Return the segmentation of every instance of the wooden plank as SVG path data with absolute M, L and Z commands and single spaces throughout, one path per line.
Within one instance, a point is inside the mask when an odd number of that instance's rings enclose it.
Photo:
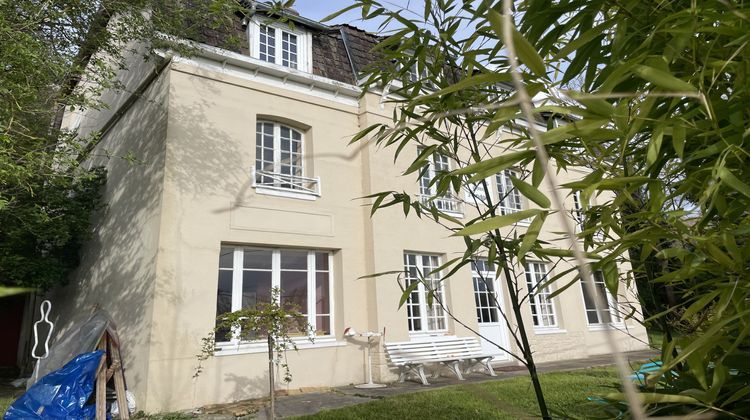
M 121 358 L 119 346 L 112 341 L 110 348 L 111 348 L 112 364 L 116 367 L 114 373 L 114 383 L 119 414 L 119 418 L 123 420 L 129 419 L 129 412 L 127 404 L 126 391 Z
M 96 377 L 95 394 L 96 420 L 106 420 L 106 387 L 107 353 L 107 336 L 106 333 L 100 340 L 98 347 L 99 350 L 104 350 L 105 353 L 102 357 Z

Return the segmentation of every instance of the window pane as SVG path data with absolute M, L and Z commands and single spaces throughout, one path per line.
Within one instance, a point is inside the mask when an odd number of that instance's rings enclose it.
M 220 270 L 218 278 L 217 301 L 217 316 L 232 311 L 232 284 L 233 272 L 228 270 Z
M 262 24 L 259 29 L 259 58 L 264 61 L 271 62 L 275 62 L 275 29 Z
M 316 308 L 315 310 L 317 314 L 326 314 L 330 313 L 329 294 L 329 274 L 325 272 L 317 272 L 316 275 Z
M 588 286 L 585 282 L 581 281 L 582 291 L 584 296 L 584 300 L 585 308 L 588 310 L 596 310 L 596 307 L 593 298 L 589 292 L 589 290 Z
M 216 324 L 218 327 L 220 315 L 231 312 L 232 306 L 232 280 L 233 272 L 228 270 L 220 270 L 218 278 L 217 297 L 217 304 L 216 313 L 217 317 Z M 229 341 L 231 338 L 230 330 L 222 328 L 216 331 L 215 341 L 220 342 Z
M 308 306 L 307 303 L 307 272 L 281 271 L 281 303 L 285 308 L 296 310 L 306 315 Z
M 270 303 L 271 299 L 270 291 L 272 286 L 271 279 L 272 273 L 269 271 L 244 271 L 243 274 L 242 297 L 242 308 L 252 308 L 259 302 Z
M 220 254 L 219 268 L 233 268 L 233 258 L 234 248 L 230 247 L 221 247 Z
M 281 269 L 307 270 L 307 259 L 308 251 L 285 250 L 281 250 Z
M 286 32 L 282 32 L 282 65 L 292 68 L 297 68 L 297 36 L 293 34 Z
M 272 250 L 244 249 L 243 265 L 245 269 L 265 269 L 270 270 L 272 263 Z
M 315 255 L 315 260 L 316 270 L 321 271 L 328 271 L 329 267 L 329 254 L 326 252 L 316 252 Z
M 324 316 L 316 316 L 316 335 L 328 335 L 331 333 L 330 324 L 330 316 L 326 315 Z

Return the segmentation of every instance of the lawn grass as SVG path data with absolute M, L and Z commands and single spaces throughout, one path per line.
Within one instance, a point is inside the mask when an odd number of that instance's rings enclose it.
M 447 387 L 436 390 L 401 395 L 363 404 L 332 410 L 326 410 L 314 415 L 299 417 L 299 419 L 404 419 L 456 419 L 473 418 L 514 419 L 539 417 L 539 411 L 530 381 L 526 376 L 511 379 Z M 618 383 L 617 376 L 613 368 L 592 368 L 583 370 L 542 374 L 540 378 L 547 402 L 548 407 L 558 415 L 569 418 L 609 418 L 600 405 L 587 400 L 588 396 L 602 395 L 614 391 Z

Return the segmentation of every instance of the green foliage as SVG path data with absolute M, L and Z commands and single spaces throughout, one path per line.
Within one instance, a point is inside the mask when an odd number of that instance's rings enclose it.
M 578 237 L 592 258 L 591 269 L 601 269 L 610 292 L 617 293 L 620 282 L 637 282 L 645 315 L 630 307 L 628 316 L 663 331 L 662 350 L 663 367 L 643 397 L 654 414 L 682 414 L 691 411 L 747 416 L 750 333 L 750 153 L 747 145 L 750 135 L 750 9 L 746 2 L 706 1 L 647 2 L 632 0 L 615 2 L 515 0 L 517 29 L 511 32 L 524 84 L 531 96 L 543 92 L 549 100 L 533 109 L 540 120 L 548 120 L 548 130 L 540 135 L 545 151 L 560 170 L 572 167 L 590 168 L 589 174 L 562 187 L 578 193 L 584 206 L 583 228 Z M 458 167 L 429 181 L 438 196 L 455 196 L 474 183 L 486 191 L 485 178 L 512 167 L 523 175 L 513 183 L 524 196 L 544 209 L 551 207 L 539 187 L 546 175 L 536 159 L 530 132 L 513 122 L 521 115 L 518 97 L 503 84 L 512 78 L 503 37 L 502 0 L 463 2 L 445 0 L 425 1 L 424 14 L 389 9 L 378 1 L 358 0 L 363 19 L 376 15 L 390 32 L 375 49 L 383 59 L 369 71 L 366 88 L 373 91 L 389 90 L 395 109 L 390 123 L 367 128 L 357 139 L 395 147 L 395 156 L 412 153 L 415 144 L 425 148 L 405 173 L 424 174 L 430 152 L 445 155 Z M 387 192 L 374 195 L 373 210 L 401 203 L 405 213 L 428 216 L 455 233 L 466 235 L 464 260 L 486 254 L 505 276 L 513 276 L 511 258 L 570 258 L 570 250 L 552 248 L 537 236 L 551 217 L 534 219 L 533 229 L 502 234 L 517 221 L 498 211 L 498 204 L 472 197 L 476 215 L 457 220 L 434 206 L 434 200 L 414 200 L 406 193 Z M 630 261 L 632 271 L 617 273 L 617 262 Z M 417 80 L 404 77 L 410 68 L 421 69 Z M 578 278 L 557 288 L 557 293 L 576 283 Z M 579 91 L 564 90 L 574 81 Z M 511 132 L 498 136 L 503 127 L 512 127 Z
M 0 278 L 4 284 L 47 289 L 62 281 L 78 264 L 80 247 L 89 236 L 89 214 L 100 207 L 100 191 L 105 179 L 104 170 L 95 169 L 78 176 L 65 177 L 59 176 L 32 179 L 26 178 L 33 186 L 32 190 L 17 190 L 10 196 L 11 200 L 5 209 L 0 211 Z
M 26 286 L 44 289 L 63 282 L 77 264 L 79 248 L 88 233 L 90 214 L 101 206 L 99 192 L 105 174 L 99 169 L 91 169 L 84 164 L 101 137 L 95 132 L 84 136 L 59 130 L 63 108 L 76 112 L 105 107 L 98 99 L 104 90 L 121 88 L 115 77 L 117 71 L 124 67 L 124 57 L 135 53 L 136 40 L 148 47 L 140 51 L 150 57 L 150 49 L 166 45 L 162 33 L 174 34 L 184 38 L 198 39 L 209 30 L 217 31 L 235 23 L 242 6 L 235 0 L 192 0 L 188 8 L 179 0 L 68 0 L 52 2 L 28 0 L 0 1 L 0 37 L 3 46 L 0 50 L 0 106 L 0 284 L 8 286 Z M 228 44 L 232 37 L 225 37 Z
M 217 326 L 208 336 L 202 339 L 202 352 L 197 356 L 200 363 L 213 356 L 216 348 L 216 335 L 237 334 L 242 341 L 267 340 L 269 347 L 269 352 L 274 354 L 274 362 L 284 370 L 283 381 L 288 383 L 293 379 L 286 358 L 287 350 L 298 350 L 293 337 L 305 337 L 313 342 L 314 332 L 307 320 L 307 316 L 301 313 L 294 305 L 280 304 L 281 289 L 274 287 L 271 291 L 271 302 L 258 302 L 253 306 L 229 313 L 222 314 L 217 317 Z M 194 376 L 198 376 L 202 371 L 202 365 L 199 365 Z
M 664 368 L 654 378 L 650 399 L 655 414 L 684 414 L 692 410 L 748 416 L 747 404 L 740 401 L 750 393 L 748 382 L 750 316 L 749 239 L 750 177 L 747 140 L 750 133 L 750 73 L 747 61 L 750 23 L 747 5 L 719 1 L 654 3 L 635 1 L 609 4 L 572 1 L 550 7 L 546 1 L 521 1 L 521 31 L 543 55 L 556 57 L 547 65 L 565 69 L 561 82 L 566 82 L 582 69 L 586 69 L 577 104 L 558 107 L 556 111 L 586 128 L 549 145 L 550 154 L 563 156 L 569 164 L 587 166 L 602 175 L 600 179 L 571 186 L 585 196 L 600 195 L 604 191 L 615 191 L 615 197 L 587 210 L 591 228 L 586 243 L 589 247 L 616 255 L 631 256 L 635 276 L 648 288 L 668 287 L 673 301 L 659 302 L 647 322 L 667 330 L 663 343 Z M 594 231 L 604 232 L 608 239 L 601 245 L 591 240 Z M 591 154 L 566 154 L 571 148 L 589 150 Z M 675 395 L 694 398 L 692 402 L 676 400 Z M 607 136 L 587 135 L 606 130 Z M 676 370 L 678 376 L 661 374 Z

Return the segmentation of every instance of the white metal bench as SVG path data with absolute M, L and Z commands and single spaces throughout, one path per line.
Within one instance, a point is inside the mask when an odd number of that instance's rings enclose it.
M 403 382 L 409 373 L 415 374 L 424 385 L 429 385 L 424 369 L 425 364 L 434 363 L 448 368 L 460 380 L 464 380 L 460 364 L 464 362 L 469 365 L 463 372 L 468 373 L 474 366 L 481 365 L 492 376 L 497 376 L 489 363 L 494 356 L 483 354 L 478 338 L 472 337 L 443 336 L 445 337 L 432 337 L 416 341 L 384 343 L 384 346 L 391 364 L 399 367 L 399 382 Z M 435 371 L 434 377 L 439 376 L 439 371 Z

